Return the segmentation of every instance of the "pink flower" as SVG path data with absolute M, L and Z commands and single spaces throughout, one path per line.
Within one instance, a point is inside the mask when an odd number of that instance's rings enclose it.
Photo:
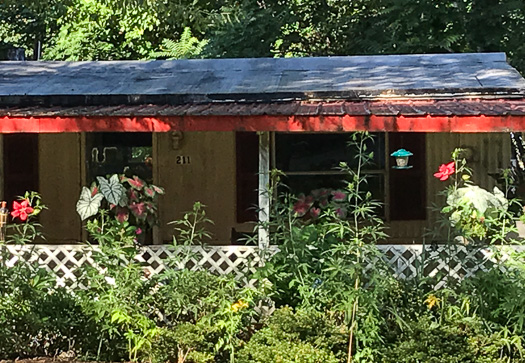
M 137 203 L 134 202 L 129 206 L 133 214 L 138 218 L 144 218 L 145 216 L 146 208 L 144 203 L 143 202 Z
M 344 192 L 335 190 L 337 191 L 332 191 L 333 200 L 336 202 L 341 202 L 345 201 L 346 197 L 346 195 Z
M 141 228 L 137 228 L 135 231 L 136 235 L 138 235 L 142 234 L 142 229 Z
M 346 208 L 340 207 L 335 210 L 337 216 L 342 219 L 347 217 L 347 212 Z
M 310 214 L 313 218 L 318 218 L 320 214 L 321 211 L 320 208 L 314 208 L 316 207 L 312 208 L 311 207 Z
M 21 221 L 26 221 L 28 217 L 34 210 L 30 205 L 28 199 L 23 199 L 20 204 L 16 201 L 13 202 L 13 210 L 10 215 L 14 218 L 18 217 Z
M 305 215 L 313 204 L 313 197 L 311 196 L 306 197 L 303 195 L 301 195 L 293 206 L 293 210 L 299 218 Z
M 448 162 L 450 163 L 440 165 L 439 170 L 438 172 L 434 173 L 434 177 L 438 178 L 440 181 L 444 181 L 448 179 L 450 175 L 451 175 L 455 173 L 455 161 Z

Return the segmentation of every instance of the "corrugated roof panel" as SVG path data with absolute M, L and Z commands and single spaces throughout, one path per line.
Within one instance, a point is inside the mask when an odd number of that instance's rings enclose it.
M 368 106 L 368 102 L 345 102 L 344 107 L 347 114 L 352 115 L 369 115 L 372 113 L 371 112 Z
M 507 101 L 481 100 L 429 101 L 372 101 L 350 102 L 300 102 L 256 103 L 232 102 L 178 105 L 154 105 L 150 104 L 138 105 L 50 107 L 41 106 L 21 107 L 8 107 L 0 108 L 0 116 L 42 117 L 47 116 L 71 116 L 75 117 L 104 116 L 130 117 L 137 116 L 181 116 L 185 115 L 202 116 L 244 116 L 257 115 L 310 116 L 325 115 L 340 116 L 344 115 L 361 116 L 371 115 L 384 116 L 421 116 L 425 115 L 440 116 L 516 115 L 521 116 L 525 115 L 525 99 Z
M 321 105 L 320 112 L 321 115 L 342 115 L 346 114 L 346 110 L 345 107 L 344 102 L 332 102 L 328 103 L 325 103 Z
M 319 103 L 301 103 L 297 109 L 295 114 L 299 116 L 309 116 L 318 115 L 321 104 Z
M 388 116 L 396 116 L 399 114 L 399 110 L 398 110 L 391 106 L 391 104 L 387 102 L 373 102 L 369 104 L 369 105 L 371 113 L 375 115 Z

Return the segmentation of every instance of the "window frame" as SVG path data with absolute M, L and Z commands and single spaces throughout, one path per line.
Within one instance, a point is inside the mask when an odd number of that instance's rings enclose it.
M 388 180 L 389 174 L 387 171 L 390 167 L 390 157 L 388 154 L 388 133 L 384 132 L 385 135 L 384 140 L 385 143 L 383 148 L 384 154 L 384 168 L 367 169 L 363 170 L 363 174 L 370 175 L 379 175 L 383 177 L 382 193 L 383 199 L 381 202 L 385 205 L 384 212 L 384 216 L 386 220 L 389 220 L 390 208 L 388 208 L 389 194 Z M 288 171 L 280 170 L 287 176 L 336 176 L 344 176 L 345 172 L 334 170 L 302 171 Z M 298 134 L 291 132 L 271 132 L 271 141 L 270 154 L 271 152 L 270 168 L 275 168 L 277 164 L 277 154 L 278 152 L 276 142 L 278 134 Z M 336 134 L 341 135 L 350 135 L 350 132 L 302 132 L 298 135 L 313 135 L 317 136 L 324 135 L 332 135 Z M 378 132 L 373 134 L 380 134 Z

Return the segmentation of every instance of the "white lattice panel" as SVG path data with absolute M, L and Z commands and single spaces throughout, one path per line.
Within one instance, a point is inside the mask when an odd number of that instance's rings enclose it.
M 173 257 L 188 256 L 185 264 L 178 263 L 178 268 L 186 267 L 192 269 L 207 269 L 214 273 L 221 274 L 231 274 L 242 279 L 248 271 L 254 272 L 261 260 L 257 248 L 249 246 L 212 246 L 208 247 L 194 246 L 188 249 L 182 248 L 176 249 L 170 246 L 143 246 L 135 258 L 146 265 L 146 269 L 155 274 L 162 272 L 166 267 L 166 260 Z M 96 266 L 92 256 L 91 247 L 84 245 L 7 245 L 2 247 L 8 251 L 6 264 L 12 267 L 21 260 L 36 262 L 41 266 L 55 273 L 57 278 L 57 284 L 61 285 L 74 286 L 80 273 L 79 267 L 85 264 Z
M 485 248 L 473 248 L 461 245 L 379 245 L 380 256 L 391 268 L 396 277 L 406 279 L 422 276 L 438 277 L 440 281 L 437 287 L 443 286 L 449 278 L 459 280 L 473 275 L 479 271 L 485 271 L 495 265 L 500 265 L 509 258 L 511 251 L 525 251 L 525 246 L 510 246 L 491 249 Z M 218 274 L 232 274 L 238 278 L 243 278 L 248 271 L 253 272 L 261 262 L 258 248 L 251 246 L 211 246 L 207 247 L 193 246 L 188 250 L 176 249 L 171 246 L 148 246 L 141 249 L 135 260 L 144 263 L 149 271 L 156 274 L 162 272 L 166 267 L 166 258 L 186 256 L 185 263 L 180 263 L 176 268 L 206 269 Z M 21 260 L 35 262 L 56 274 L 59 285 L 75 286 L 80 272 L 79 267 L 87 263 L 94 266 L 94 262 L 91 256 L 91 247 L 83 245 L 7 245 L 7 266 L 13 266 Z M 273 245 L 269 251 L 271 256 L 278 249 Z M 372 269 L 375 265 L 371 262 L 367 269 Z

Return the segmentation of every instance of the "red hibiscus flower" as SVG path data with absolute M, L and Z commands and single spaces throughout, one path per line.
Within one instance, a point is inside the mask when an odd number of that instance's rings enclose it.
M 438 173 L 434 173 L 434 177 L 438 178 L 440 181 L 444 181 L 448 179 L 450 175 L 454 174 L 455 172 L 455 161 L 448 162 L 450 163 L 440 165 Z
M 20 203 L 16 201 L 13 202 L 13 208 L 12 206 L 13 211 L 11 212 L 11 216 L 14 218 L 18 217 L 21 221 L 26 221 L 28 217 L 34 210 L 30 205 L 28 200 L 24 199 Z

